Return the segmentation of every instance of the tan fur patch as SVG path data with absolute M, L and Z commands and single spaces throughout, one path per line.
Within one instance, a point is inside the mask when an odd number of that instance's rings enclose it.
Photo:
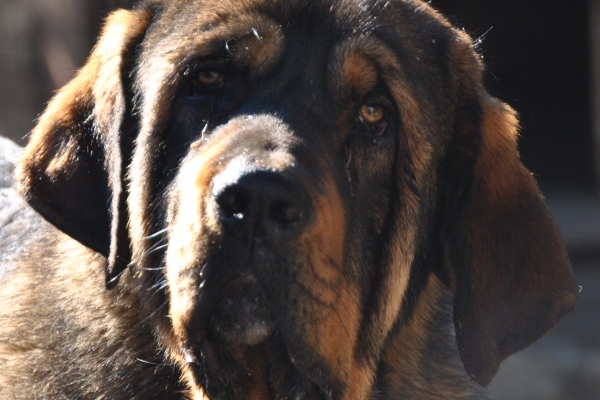
M 344 254 L 343 250 L 345 235 L 345 207 L 340 198 L 335 185 L 331 180 L 324 185 L 326 194 L 315 195 L 315 213 L 317 220 L 302 236 L 299 241 L 302 254 L 306 257 L 304 264 L 308 267 L 303 269 L 302 273 L 309 274 L 300 280 L 307 283 L 306 288 L 321 302 L 330 305 L 337 299 L 337 289 L 343 279 Z
M 435 275 L 431 275 L 410 319 L 390 341 L 385 347 L 382 359 L 390 368 L 386 380 L 388 393 L 403 393 L 426 394 L 430 400 L 459 399 L 469 398 L 472 394 L 467 385 L 461 389 L 460 381 L 466 377 L 452 365 L 448 365 L 435 359 L 428 359 L 429 355 L 425 354 L 430 341 L 431 329 L 436 326 L 434 322 L 440 307 L 444 305 L 444 289 L 443 284 Z M 439 375 L 445 377 L 454 377 L 455 384 L 451 389 L 446 381 L 434 378 Z M 443 327 L 449 331 L 441 337 L 453 337 L 453 326 L 447 325 Z M 423 376 L 422 368 L 432 369 L 429 375 Z M 403 386 L 409 384 L 410 388 Z
M 378 75 L 374 64 L 362 54 L 358 53 L 351 53 L 346 55 L 343 66 L 343 74 L 344 74 L 348 84 L 358 96 L 362 97 L 369 93 L 374 87 L 377 82 Z
M 299 243 L 306 258 L 305 267 L 301 272 L 300 282 L 311 295 L 321 303 L 321 308 L 314 316 L 315 320 L 307 332 L 309 341 L 330 367 L 335 378 L 343 382 L 350 382 L 345 399 L 362 398 L 369 385 L 371 372 L 364 369 L 354 361 L 354 352 L 360 320 L 359 294 L 348 280 L 343 269 L 344 261 L 343 249 L 345 232 L 345 208 L 340 198 L 335 184 L 330 180 L 324 184 L 324 194 L 316 195 L 315 204 L 317 220 L 303 236 Z
M 478 181 L 485 186 L 480 192 L 486 197 L 479 198 L 490 209 L 502 210 L 507 207 L 512 209 L 515 205 L 506 202 L 518 202 L 520 197 L 512 194 L 521 190 L 519 182 L 523 181 L 529 185 L 534 184 L 531 175 L 525 172 L 518 157 L 517 142 L 518 122 L 516 118 L 516 114 L 509 106 L 494 100 L 495 104 L 488 106 L 482 123 L 485 134 L 482 139 L 482 144 L 475 172 L 481 177 Z M 494 171 L 494 179 L 490 180 L 482 177 L 490 176 L 491 170 Z M 502 160 L 503 168 L 497 168 L 498 160 Z

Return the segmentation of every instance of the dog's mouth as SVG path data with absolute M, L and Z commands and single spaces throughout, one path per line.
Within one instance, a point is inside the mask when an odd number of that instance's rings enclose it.
M 333 377 L 331 363 L 320 354 L 318 345 L 328 339 L 318 329 L 326 324 L 323 315 L 334 312 L 329 302 L 335 302 L 337 289 L 317 280 L 311 286 L 305 275 L 313 273 L 294 242 L 276 246 L 266 245 L 248 247 L 236 239 L 218 240 L 205 240 L 209 245 L 194 256 L 204 255 L 203 262 L 197 261 L 184 266 L 169 263 L 167 269 L 170 291 L 171 319 L 175 336 L 174 351 L 179 353 L 193 385 L 211 399 L 247 399 L 266 400 L 282 398 L 315 399 L 340 398 L 339 393 L 344 386 L 337 377 Z M 334 328 L 347 322 L 335 322 Z M 339 394 L 332 397 L 332 391 Z
M 280 398 L 315 399 L 329 398 L 329 368 L 306 338 L 306 332 L 313 332 L 306 324 L 313 323 L 293 307 L 308 311 L 315 307 L 305 289 L 298 284 L 298 274 L 303 265 L 291 244 L 275 249 L 262 246 L 251 251 L 236 240 L 216 241 L 204 251 L 212 254 L 206 263 L 196 263 L 188 268 L 169 265 L 171 316 L 175 337 L 174 349 L 188 372 L 192 385 L 209 399 L 254 399 L 267 400 Z
M 307 375 L 300 371 L 283 338 L 290 332 L 283 332 L 272 306 L 269 302 L 256 277 L 249 273 L 245 273 L 228 285 L 219 299 L 211 303 L 212 307 L 206 318 L 207 324 L 199 330 L 197 324 L 190 325 L 185 334 L 185 342 L 181 346 L 182 355 L 193 377 L 193 382 L 211 399 L 246 399 L 250 398 L 265 400 L 280 398 L 315 399 L 325 399 L 323 389 L 313 382 Z
M 246 398 L 252 390 L 256 393 L 256 381 L 261 380 L 261 392 L 257 398 L 271 399 L 270 389 L 266 383 L 268 363 L 264 355 L 267 347 L 272 347 L 278 332 L 276 321 L 272 310 L 269 306 L 264 293 L 260 288 L 256 277 L 249 273 L 245 273 L 226 286 L 214 299 L 198 306 L 211 307 L 211 310 L 198 310 L 198 315 L 206 315 L 206 325 L 191 324 L 184 333 L 185 341 L 181 347 L 181 351 L 192 372 L 194 382 L 212 399 L 229 399 Z
M 205 268 L 197 264 L 189 269 L 181 268 L 171 276 L 171 316 L 174 328 L 176 342 L 174 350 L 180 352 L 181 359 L 191 375 L 193 385 L 211 399 L 244 399 L 251 398 L 265 400 L 279 398 L 322 399 L 321 389 L 299 369 L 289 351 L 289 339 L 301 341 L 296 331 L 297 327 L 291 326 L 288 312 L 278 297 L 289 290 L 289 282 L 280 282 L 276 277 L 266 278 L 263 271 L 273 270 L 266 259 L 256 251 L 251 257 L 237 241 L 226 241 L 211 248 L 213 255 Z M 233 260 L 245 259 L 249 261 L 244 267 Z M 277 252 L 264 250 L 264 254 L 271 256 Z M 278 265 L 288 262 L 280 256 Z M 286 247 L 285 254 L 292 254 L 292 250 Z M 287 271 L 294 269 L 293 265 L 286 267 Z M 171 273 L 178 269 L 172 265 Z
M 244 274 L 227 287 L 223 298 L 217 304 L 212 314 L 209 318 L 208 329 L 208 335 L 217 341 L 232 345 L 251 346 L 256 345 L 267 339 L 274 330 L 276 325 L 274 314 L 268 303 L 264 293 L 260 288 L 256 277 L 251 274 Z

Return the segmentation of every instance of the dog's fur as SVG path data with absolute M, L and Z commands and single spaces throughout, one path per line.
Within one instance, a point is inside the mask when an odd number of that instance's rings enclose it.
M 484 389 L 505 357 L 531 344 L 572 310 L 576 296 L 572 272 L 560 235 L 529 172 L 520 163 L 516 145 L 517 120 L 511 108 L 488 95 L 482 83 L 483 66 L 469 37 L 419 0 L 297 0 L 155 0 L 110 15 L 92 56 L 74 80 L 58 92 L 40 119 L 15 173 L 18 190 L 43 219 L 21 207 L 3 228 L 0 324 L 0 398 L 5 399 L 444 399 L 485 398 Z M 18 231 L 18 243 L 7 237 Z

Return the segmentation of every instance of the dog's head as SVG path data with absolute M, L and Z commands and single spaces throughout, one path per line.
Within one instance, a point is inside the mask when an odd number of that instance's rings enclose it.
M 157 338 L 183 370 L 191 386 L 213 398 L 366 398 L 372 387 L 385 346 L 394 332 L 401 330 L 431 273 L 447 283 L 454 297 L 454 317 L 459 351 L 467 371 L 479 382 L 487 385 L 503 358 L 535 341 L 572 309 L 575 296 L 571 270 L 558 231 L 529 172 L 520 163 L 516 145 L 517 121 L 512 109 L 487 94 L 482 84 L 482 66 L 469 38 L 419 1 L 147 1 L 131 11 L 118 11 L 109 18 L 99 42 L 85 67 L 51 102 L 35 130 L 18 170 L 20 189 L 32 206 L 54 225 L 107 258 L 107 290 L 118 284 L 137 290 L 147 306 L 140 318 L 153 318 L 158 328 Z M 155 312 L 165 303 L 168 311 Z

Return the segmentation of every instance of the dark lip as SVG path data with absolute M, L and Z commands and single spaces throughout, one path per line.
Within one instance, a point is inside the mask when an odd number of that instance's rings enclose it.
M 276 313 L 283 311 L 278 307 L 274 310 L 268 299 L 265 291 L 274 289 L 269 285 L 262 290 L 259 272 L 252 272 L 256 267 L 257 258 L 242 269 L 238 266 L 230 268 L 229 273 L 218 276 L 215 272 L 223 268 L 207 268 L 205 286 L 212 288 L 204 293 L 208 297 L 198 307 L 197 320 L 187 328 L 180 344 L 180 351 L 192 374 L 194 383 L 199 387 L 213 400 L 244 398 L 244 390 L 249 384 L 256 361 L 246 357 L 248 351 L 256 355 L 259 351 L 268 363 L 268 383 L 275 397 L 318 400 L 332 397 L 325 394 L 330 392 L 329 385 L 321 379 L 314 380 L 312 369 L 304 370 L 306 366 L 291 357 L 288 339 L 303 341 L 299 336 L 294 339 L 289 337 L 290 332 L 285 333 Z M 234 324 L 242 318 L 240 328 Z M 238 295 L 243 289 L 247 290 L 242 296 Z M 265 261 L 260 255 L 257 260 Z M 245 317 L 237 318 L 246 312 Z M 255 302 L 254 296 L 260 297 Z
M 209 329 L 208 333 L 210 337 L 220 342 L 228 344 L 252 346 L 266 340 L 276 328 L 276 320 L 272 309 L 256 277 L 250 273 L 244 273 L 224 290 L 225 294 L 212 312 L 208 325 Z
M 243 367 L 231 357 L 224 353 L 222 349 L 218 346 L 213 345 L 208 339 L 204 339 L 196 349 L 182 348 L 182 352 L 193 374 L 195 382 L 198 386 L 202 387 L 207 394 L 213 399 L 224 399 L 228 398 L 227 394 L 231 388 L 235 386 L 235 382 L 243 379 L 246 373 Z
M 188 359 L 188 365 L 193 376 L 194 383 L 204 391 L 212 400 L 225 400 L 246 398 L 246 393 L 253 376 L 257 371 L 250 368 L 245 364 L 254 356 L 238 361 L 232 354 L 240 349 L 234 345 L 228 346 L 205 339 L 198 347 L 199 358 Z M 294 365 L 290 359 L 286 348 L 281 341 L 280 332 L 275 330 L 268 340 L 257 345 L 246 347 L 256 356 L 258 351 L 263 353 L 259 358 L 270 359 L 266 367 L 269 372 L 264 377 L 273 398 L 291 398 L 301 400 L 321 400 L 341 398 L 331 394 L 331 390 L 318 384 Z
M 291 277 L 298 266 L 293 243 L 275 248 L 270 244 L 261 246 L 235 238 L 217 236 L 205 252 L 202 261 L 202 293 L 191 314 L 192 318 L 178 337 L 180 354 L 187 364 L 195 385 L 203 390 L 213 400 L 244 398 L 244 391 L 248 386 L 258 358 L 264 357 L 268 371 L 268 384 L 276 398 L 321 399 L 329 398 L 329 387 L 320 368 L 315 369 L 311 361 L 308 366 L 290 354 L 289 342 L 303 342 L 303 338 L 298 336 L 295 328 L 289 325 L 292 321 L 286 317 L 288 310 L 285 303 L 289 298 L 289 284 L 293 285 Z M 237 317 L 243 308 L 247 310 L 246 319 Z M 239 330 L 235 325 L 236 320 L 243 320 Z M 247 290 L 245 295 L 239 295 L 243 288 Z M 254 296 L 260 296 L 259 300 L 254 302 Z
M 277 325 L 275 316 L 256 277 L 248 271 L 238 272 L 238 276 L 231 274 L 220 274 L 215 271 L 223 268 L 203 268 L 205 278 L 201 284 L 203 291 L 200 295 L 199 301 L 194 307 L 192 321 L 182 332 L 180 339 L 180 350 L 186 362 L 192 365 L 201 364 L 204 358 L 211 359 L 209 348 L 215 346 L 225 349 L 237 346 L 246 347 L 256 345 L 266 340 L 276 329 Z

